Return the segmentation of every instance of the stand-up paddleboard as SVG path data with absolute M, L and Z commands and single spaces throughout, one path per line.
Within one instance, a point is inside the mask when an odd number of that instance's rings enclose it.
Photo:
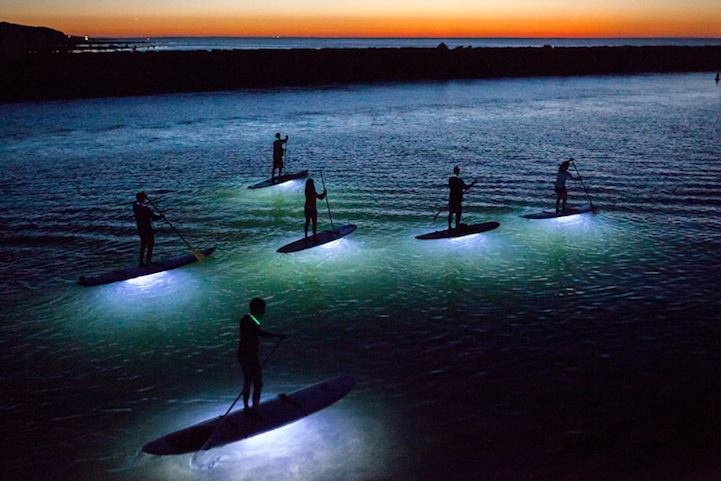
M 267 179 L 261 182 L 255 184 L 248 187 L 250 189 L 257 189 L 269 187 L 283 183 L 292 180 L 307 177 L 309 173 L 309 170 L 302 170 L 294 173 L 282 175 L 273 179 Z
M 334 230 L 330 230 L 319 233 L 315 236 L 310 236 L 307 238 L 300 239 L 283 246 L 276 251 L 280 253 L 289 253 L 301 251 L 322 245 L 336 240 L 346 236 L 355 231 L 357 226 L 353 224 L 347 224 L 349 225 L 344 225 Z
M 175 258 L 157 262 L 152 262 L 150 265 L 141 267 L 137 266 L 120 270 L 116 270 L 97 276 L 91 277 L 81 276 L 77 283 L 84 286 L 93 286 L 111 283 L 135 278 L 170 270 L 195 262 L 197 259 L 192 253 Z M 215 247 L 203 250 L 202 252 L 205 257 L 209 256 L 214 252 Z
M 589 205 L 584 205 L 586 206 L 568 208 L 560 212 L 550 211 L 546 211 L 538 213 L 533 214 L 529 214 L 520 216 L 527 219 L 545 219 L 556 218 L 592 212 L 595 210 Z
M 417 236 L 416 239 L 423 240 L 429 240 L 449 238 L 456 238 L 488 231 L 498 228 L 501 225 L 496 221 L 469 225 L 461 224 L 460 229 L 443 230 Z
M 355 384 L 354 378 L 350 376 L 340 376 L 304 388 L 287 395 L 283 394 L 263 402 L 253 411 L 238 410 L 229 414 L 223 419 L 219 416 L 161 437 L 144 445 L 141 451 L 156 455 L 179 455 L 198 451 L 202 449 L 207 450 L 251 437 L 294 422 L 334 404 L 351 391 Z

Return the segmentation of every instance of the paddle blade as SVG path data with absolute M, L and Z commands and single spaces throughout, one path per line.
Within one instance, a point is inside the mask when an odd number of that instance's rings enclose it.
M 198 262 L 202 261 L 206 259 L 206 256 L 201 252 L 197 250 L 195 250 L 191 252 L 195 257 Z

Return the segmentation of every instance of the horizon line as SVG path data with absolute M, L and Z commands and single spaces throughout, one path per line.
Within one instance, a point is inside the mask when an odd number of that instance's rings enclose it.
M 256 36 L 252 35 L 206 35 L 184 34 L 182 35 L 144 35 L 138 36 L 104 35 L 87 36 L 88 38 L 119 39 L 146 39 L 183 38 L 232 38 L 255 39 L 416 39 L 461 40 L 496 39 L 502 40 L 507 39 L 515 39 L 519 40 L 530 39 L 596 40 L 613 39 L 682 39 L 721 40 L 721 36 L 688 36 L 670 35 L 648 36 L 364 36 L 321 36 L 287 35 Z M 85 36 L 69 34 L 75 36 Z

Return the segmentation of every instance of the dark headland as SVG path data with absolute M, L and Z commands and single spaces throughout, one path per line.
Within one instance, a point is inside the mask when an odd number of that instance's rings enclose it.
M 39 27 L 20 25 L 7 22 L 0 22 L 0 52 L 13 52 L 17 53 L 32 52 L 55 52 L 66 51 L 73 48 L 83 40 L 80 37 L 68 35 L 60 31 L 46 27 Z
M 291 86 L 306 86 L 374 82 L 464 79 L 501 77 L 560 76 L 670 72 L 716 71 L 721 69 L 721 46 L 576 47 L 482 48 L 447 48 L 443 43 L 436 48 L 396 48 L 186 51 L 72 53 L 65 50 L 56 50 L 5 48 L 4 41 L 0 46 L 0 102 L 89 97 L 140 95 L 161 93 Z

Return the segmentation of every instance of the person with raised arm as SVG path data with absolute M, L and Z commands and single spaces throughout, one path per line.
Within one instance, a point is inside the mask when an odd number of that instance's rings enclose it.
M 454 213 L 455 215 L 455 228 L 457 232 L 460 229 L 461 225 L 461 218 L 463 210 L 462 206 L 464 193 L 477 183 L 474 181 L 470 184 L 466 184 L 460 176 L 460 168 L 457 164 L 453 170 L 453 176 L 449 178 L 448 184 L 449 184 L 448 219 L 448 230 L 452 231 L 452 221 Z
M 557 214 L 566 210 L 566 208 L 568 193 L 566 185 L 566 181 L 570 179 L 576 181 L 581 180 L 581 176 L 574 177 L 568 170 L 570 164 L 573 159 L 570 159 L 559 164 L 558 171 L 554 187 L 556 195 L 556 201 L 555 210 Z M 559 205 L 562 201 L 562 207 L 559 211 Z
M 316 201 L 318 199 L 323 200 L 327 194 L 326 190 L 319 194 L 316 192 L 315 188 L 314 179 L 310 178 L 306 180 L 305 191 L 305 204 L 304 208 L 305 220 L 304 229 L 305 239 L 308 239 L 308 230 L 309 224 L 312 224 L 312 234 L 315 238 L 317 231 L 317 220 L 318 214 Z

